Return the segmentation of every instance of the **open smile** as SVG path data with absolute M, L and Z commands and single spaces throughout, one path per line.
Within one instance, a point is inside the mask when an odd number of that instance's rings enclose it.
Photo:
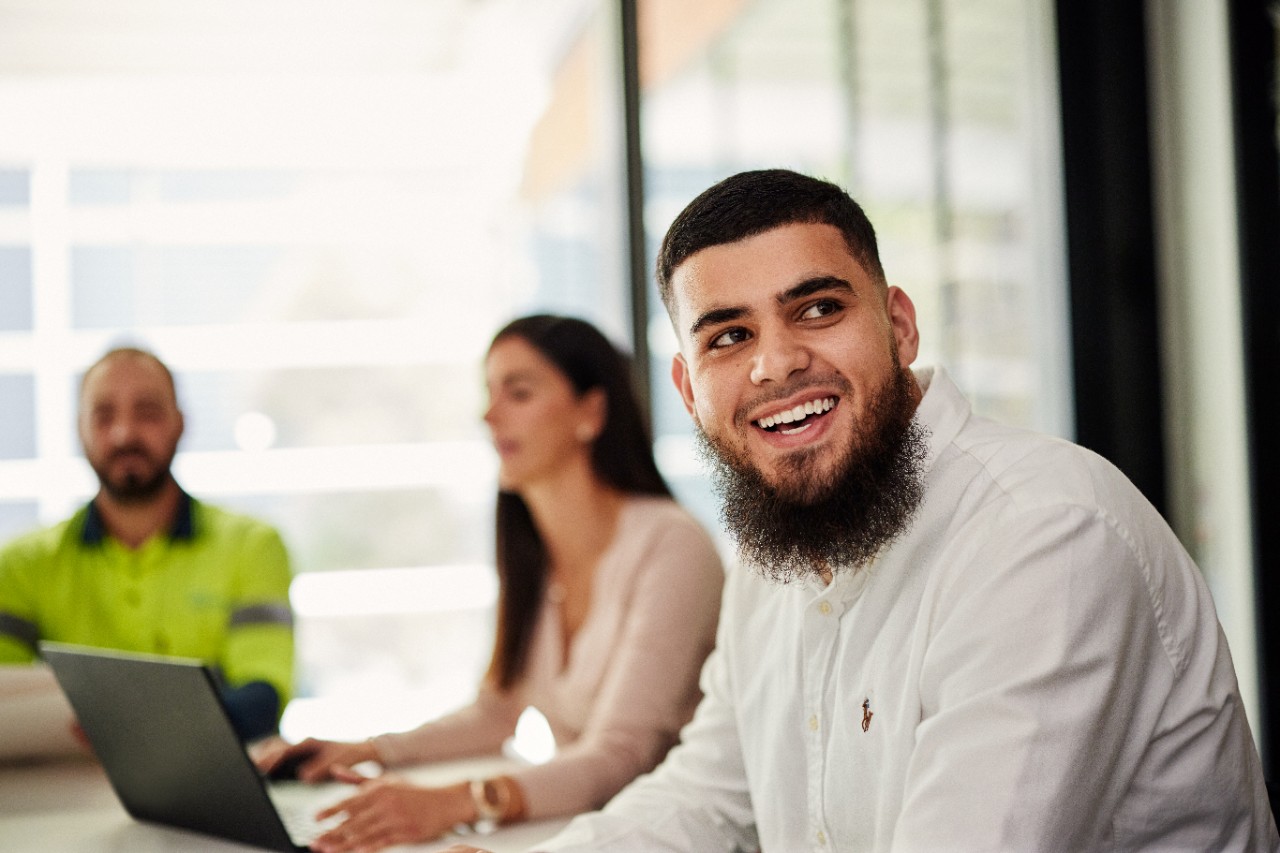
M 813 423 L 813 419 L 824 415 L 837 405 L 837 397 L 820 397 L 756 420 L 755 425 L 766 431 L 789 435 L 800 433 L 808 429 Z

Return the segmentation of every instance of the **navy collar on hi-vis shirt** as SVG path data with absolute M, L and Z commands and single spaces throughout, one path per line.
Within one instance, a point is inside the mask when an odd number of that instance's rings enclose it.
M 192 540 L 195 535 L 193 512 L 193 499 L 184 491 L 179 488 L 179 501 L 172 525 L 169 530 L 170 540 Z M 89 502 L 81 535 L 81 542 L 85 545 L 100 545 L 106 537 L 107 533 L 101 514 L 97 507 L 96 499 Z

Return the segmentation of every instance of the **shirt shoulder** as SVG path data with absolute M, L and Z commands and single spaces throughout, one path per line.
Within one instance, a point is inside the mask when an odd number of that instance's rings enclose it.
M 1161 514 L 1117 467 L 1093 451 L 1069 441 L 971 416 L 946 446 L 939 451 L 929 472 L 917 546 L 930 554 L 942 578 L 968 578 L 953 589 L 974 589 L 1014 571 L 1026 581 L 1033 573 L 1049 585 L 1101 591 L 1101 598 L 1117 608 L 1140 607 L 1150 613 L 1169 659 L 1178 672 L 1186 667 L 1190 649 L 1203 642 L 1202 631 L 1215 627 L 1211 599 L 1192 558 Z
M 0 572 L 13 563 L 45 562 L 51 560 L 59 553 L 67 549 L 80 547 L 80 534 L 83 528 L 86 510 L 82 508 L 69 518 L 50 526 L 34 529 L 19 535 L 0 547 Z
M 928 375 L 927 390 L 917 415 L 930 438 L 927 490 L 944 493 L 951 500 L 982 493 L 990 501 L 1028 509 L 1068 505 L 1089 509 L 1115 508 L 1128 512 L 1147 503 L 1125 475 L 1105 458 L 1071 441 L 1023 428 L 1004 424 L 973 414 L 967 400 L 944 371 L 938 370 Z
M 262 519 L 217 505 L 194 499 L 192 499 L 192 512 L 197 535 L 207 532 L 218 534 L 257 534 L 280 535 L 275 527 Z
M 222 565 L 221 571 L 229 570 L 240 575 L 252 575 L 265 583 L 269 577 L 274 583 L 283 584 L 292 572 L 290 554 L 280 533 L 274 526 L 261 519 L 193 499 L 192 506 L 192 537 L 188 542 L 188 555 L 205 563 Z
M 985 503 L 1013 515 L 1071 509 L 1089 513 L 1130 537 L 1140 539 L 1147 535 L 1169 536 L 1173 533 L 1152 505 L 1123 472 L 1099 454 L 1067 440 L 974 417 L 935 461 L 936 475 L 930 478 L 930 486 L 945 492 L 963 491 L 976 507 Z

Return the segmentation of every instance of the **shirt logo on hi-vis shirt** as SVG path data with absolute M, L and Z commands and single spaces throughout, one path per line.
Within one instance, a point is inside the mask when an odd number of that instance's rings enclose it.
M 870 711 L 870 705 L 869 698 L 866 698 L 862 704 L 863 714 L 861 726 L 863 732 L 868 732 L 874 712 Z

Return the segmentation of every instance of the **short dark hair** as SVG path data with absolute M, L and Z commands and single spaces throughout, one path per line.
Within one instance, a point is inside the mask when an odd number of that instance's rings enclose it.
M 726 178 L 701 193 L 678 214 L 663 239 L 657 258 L 657 282 L 663 303 L 674 319 L 671 279 L 678 266 L 698 251 L 713 246 L 735 242 L 784 225 L 800 223 L 828 224 L 840 230 L 852 255 L 878 283 L 884 283 L 885 277 L 879 257 L 875 230 L 863 210 L 842 188 L 830 182 L 784 169 L 769 169 L 742 172 Z
M 149 361 L 159 368 L 166 380 L 176 405 L 177 397 L 176 383 L 170 368 L 156 355 L 152 351 L 133 345 L 120 345 L 114 347 L 103 354 L 100 358 L 87 368 L 81 376 L 80 387 L 80 393 L 82 397 L 90 375 L 99 367 L 109 362 L 122 358 L 131 358 Z
M 546 314 L 526 316 L 510 322 L 495 335 L 490 347 L 513 337 L 530 344 L 567 378 L 578 396 L 599 388 L 607 400 L 603 428 L 592 444 L 591 465 L 598 479 L 627 495 L 672 496 L 656 464 L 646 415 L 634 390 L 630 360 L 593 325 L 578 318 Z M 546 582 L 547 558 L 545 545 L 524 500 L 517 493 L 499 492 L 496 516 L 496 565 L 500 583 L 495 647 L 487 676 L 500 688 L 510 688 L 523 675 Z

